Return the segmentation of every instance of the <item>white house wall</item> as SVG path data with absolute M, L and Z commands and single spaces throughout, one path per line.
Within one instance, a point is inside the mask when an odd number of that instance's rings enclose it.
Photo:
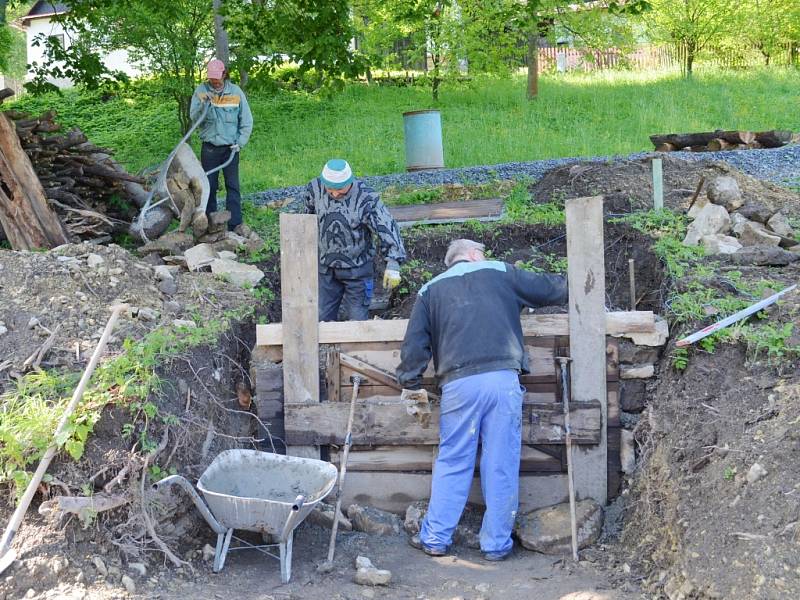
M 33 46 L 34 39 L 41 34 L 48 36 L 64 35 L 65 48 L 70 46 L 70 38 L 60 23 L 53 21 L 49 18 L 39 18 L 28 21 L 26 29 L 27 45 L 27 62 L 30 66 L 34 62 L 40 65 L 44 62 L 45 49 L 42 45 L 38 47 Z M 132 77 L 140 76 L 141 72 L 130 64 L 128 52 L 124 50 L 115 50 L 104 56 L 103 61 L 107 68 L 123 72 Z M 61 88 L 71 87 L 74 83 L 70 80 L 62 78 L 48 78 L 48 81 Z M 33 78 L 33 74 L 30 70 L 25 78 L 29 80 Z

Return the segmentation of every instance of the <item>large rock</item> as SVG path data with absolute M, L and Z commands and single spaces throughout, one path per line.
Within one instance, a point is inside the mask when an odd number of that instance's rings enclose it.
M 635 442 L 633 432 L 623 428 L 620 432 L 621 436 L 620 456 L 621 464 L 621 468 L 624 473 L 630 475 L 634 473 L 636 467 L 635 448 Z
M 523 547 L 546 554 L 571 554 L 571 533 L 570 506 L 567 502 L 561 504 L 536 510 L 519 516 L 514 529 L 516 535 Z M 576 503 L 576 516 L 579 549 L 585 548 L 596 542 L 602 532 L 603 516 L 603 508 L 593 500 L 583 500 Z
M 625 336 L 632 340 L 634 344 L 645 346 L 661 346 L 665 345 L 669 337 L 669 332 L 668 323 L 664 318 L 656 316 L 655 329 L 655 333 L 632 333 Z
M 781 237 L 771 234 L 762 224 L 751 221 L 745 223 L 739 236 L 740 243 L 744 246 L 778 246 L 781 241 Z
M 206 243 L 200 243 L 186 250 L 184 254 L 189 271 L 197 271 L 210 266 L 214 261 L 218 259 L 217 253 L 211 245 Z
M 704 208 L 709 204 L 709 200 L 705 194 L 698 196 L 695 202 L 688 211 L 687 215 L 690 219 L 694 219 L 700 211 Z
M 620 407 L 623 411 L 633 413 L 639 413 L 646 407 L 646 385 L 644 381 L 635 379 L 633 380 L 625 380 L 620 382 Z
M 748 200 L 736 212 L 749 220 L 761 223 L 766 223 L 774 213 L 774 211 L 759 201 Z
M 657 347 L 647 346 L 640 346 L 622 338 L 618 343 L 618 355 L 619 363 L 636 364 L 651 363 L 655 363 L 658 359 L 660 355 L 661 349 Z
M 780 212 L 776 212 L 767 222 L 767 225 L 772 231 L 781 236 L 788 238 L 794 238 L 794 232 L 786 216 Z
M 654 364 L 641 364 L 639 365 L 621 365 L 620 370 L 620 379 L 644 379 L 652 377 L 654 374 Z
M 397 515 L 371 507 L 366 507 L 355 504 L 348 506 L 347 515 L 351 522 L 354 530 L 365 532 L 370 534 L 383 535 L 390 535 L 401 532 L 401 522 Z
M 731 231 L 737 236 L 741 234 L 743 230 L 745 225 L 749 220 L 740 213 L 739 212 L 735 212 L 730 214 L 731 222 Z
M 373 586 L 384 586 L 390 583 L 392 575 L 389 570 L 377 569 L 373 564 L 369 558 L 362 556 L 357 556 L 356 561 L 356 569 L 355 582 L 360 585 Z
M 795 252 L 791 252 L 775 246 L 756 246 L 754 247 L 745 247 L 736 253 L 722 257 L 727 264 L 742 265 L 767 266 L 785 266 L 800 260 L 800 254 Z
M 686 245 L 695 246 L 699 244 L 703 237 L 716 234 L 723 234 L 730 231 L 731 223 L 730 216 L 724 207 L 710 203 L 698 212 L 694 221 L 689 225 L 687 233 L 683 243 Z
M 743 247 L 741 243 L 736 238 L 722 234 L 714 234 L 716 235 L 705 236 L 702 238 L 702 242 L 707 254 L 733 254 Z
M 744 203 L 741 191 L 735 178 L 726 175 L 716 177 L 708 184 L 707 195 L 710 201 L 715 204 L 723 206 L 729 212 L 740 208 Z
M 139 252 L 144 255 L 151 253 L 155 253 L 162 257 L 168 255 L 180 255 L 194 244 L 194 240 L 192 236 L 184 232 L 172 231 L 153 241 L 149 242 L 140 248 Z
M 335 511 L 335 506 L 323 502 L 319 502 L 306 518 L 306 521 L 327 528 L 332 528 L 333 526 Z M 338 528 L 349 531 L 353 529 L 352 524 L 349 519 L 340 512 Z
M 241 287 L 250 286 L 255 286 L 264 277 L 264 273 L 259 269 L 253 265 L 240 263 L 229 259 L 216 259 L 211 264 L 211 271 L 216 275 L 224 278 Z

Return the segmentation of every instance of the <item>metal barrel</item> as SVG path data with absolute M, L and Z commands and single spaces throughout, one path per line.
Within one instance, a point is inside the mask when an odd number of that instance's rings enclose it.
M 420 110 L 403 113 L 406 161 L 407 171 L 414 171 L 444 168 L 441 116 L 439 110 Z

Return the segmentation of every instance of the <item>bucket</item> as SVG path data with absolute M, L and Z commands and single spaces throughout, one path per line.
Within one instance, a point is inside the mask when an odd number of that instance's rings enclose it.
M 406 161 L 406 171 L 414 171 L 444 168 L 441 117 L 439 110 L 421 110 L 403 113 Z

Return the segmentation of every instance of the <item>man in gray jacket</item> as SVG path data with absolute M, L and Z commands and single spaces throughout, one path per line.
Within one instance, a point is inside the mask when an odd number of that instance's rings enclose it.
M 445 258 L 447 270 L 426 284 L 419 290 L 403 343 L 397 378 L 403 389 L 402 398 L 409 404 L 426 403 L 426 391 L 421 388 L 422 375 L 433 357 L 437 381 L 442 388 L 440 412 L 440 445 L 433 472 L 431 500 L 419 534 L 409 542 L 431 556 L 445 555 L 466 503 L 473 477 L 477 448 L 481 442 L 480 480 L 486 509 L 480 533 L 480 544 L 486 560 L 495 561 L 507 558 L 512 550 L 511 534 L 518 506 L 518 479 L 521 445 L 521 427 L 523 391 L 517 375 L 528 372 L 520 316 L 522 308 L 567 303 L 567 283 L 563 276 L 527 272 L 502 262 L 485 260 L 483 244 L 464 239 L 451 242 Z
M 335 321 L 342 305 L 348 320 L 367 320 L 373 287 L 375 249 L 373 243 L 373 234 L 378 237 L 386 264 L 383 279 L 383 289 L 391 290 L 400 283 L 400 265 L 406 256 L 398 225 L 376 192 L 355 177 L 349 164 L 343 159 L 332 159 L 326 163 L 321 175 L 310 182 L 301 196 L 294 201 L 288 210 L 301 213 L 317 214 L 319 223 L 319 321 Z

